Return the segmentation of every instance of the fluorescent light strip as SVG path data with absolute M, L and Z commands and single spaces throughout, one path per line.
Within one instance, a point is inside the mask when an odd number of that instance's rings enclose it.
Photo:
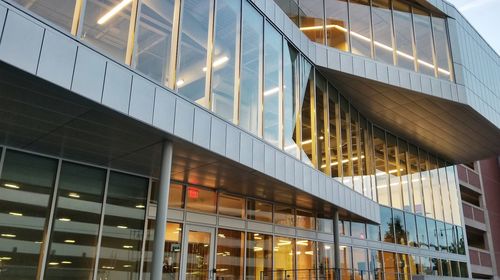
M 371 42 L 371 39 L 356 32 L 350 31 L 351 36 L 353 36 L 357 38 L 367 42 Z M 377 41 L 374 41 L 374 45 L 391 52 L 393 51 L 393 48 Z M 335 25 L 325 25 L 326 29 L 334 28 L 343 32 L 347 33 L 348 31 L 347 29 L 341 26 L 333 24 Z M 311 26 L 309 27 L 301 27 L 300 30 L 303 31 L 318 30 L 323 29 L 323 26 Z M 398 50 L 396 52 L 398 55 L 410 60 L 416 60 L 413 56 Z M 428 62 L 418 59 L 417 62 L 422 65 L 433 69 L 434 65 Z M 449 71 L 438 67 L 438 72 L 442 73 L 445 75 L 450 75 Z
M 264 96 L 267 96 L 275 94 L 279 92 L 279 87 L 274 87 L 276 88 L 272 88 L 268 90 L 263 93 Z
M 216 60 L 212 63 L 212 67 L 214 68 L 219 66 L 227 62 L 228 60 L 229 62 L 229 58 L 226 56 L 224 56 Z M 203 67 L 203 72 L 206 72 L 207 71 L 207 67 Z
M 107 13 L 103 16 L 96 22 L 100 25 L 101 25 L 105 23 L 114 16 L 125 7 L 133 1 L 131 0 L 124 0 L 121 2 L 113 8 Z

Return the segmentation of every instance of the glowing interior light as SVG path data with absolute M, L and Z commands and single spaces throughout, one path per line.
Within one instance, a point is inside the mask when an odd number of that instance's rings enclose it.
M 178 80 L 176 83 L 177 87 L 180 87 L 185 84 L 185 81 L 182 79 Z
M 127 249 L 131 249 L 134 247 L 131 245 L 123 245 L 123 248 Z
M 8 188 L 16 189 L 20 189 L 21 188 L 17 185 L 8 183 L 5 183 L 4 186 Z
M 123 265 L 124 268 L 130 268 L 132 266 L 130 265 Z
M 263 95 L 265 96 L 269 96 L 275 94 L 279 92 L 279 87 L 275 87 L 275 88 L 270 89 L 264 92 Z
M 72 264 L 72 262 L 70 261 L 63 261 L 60 263 L 65 264 Z
M 22 213 L 14 212 L 9 212 L 10 215 L 17 216 L 23 216 L 23 214 Z
M 57 262 L 49 262 L 48 264 L 51 266 L 56 266 L 60 264 Z
M 138 205 L 136 205 L 135 208 L 142 209 L 146 208 L 145 207 L 144 205 L 140 204 Z
M 100 25 L 101 25 L 105 23 L 114 16 L 125 7 L 133 1 L 131 0 L 124 0 L 121 2 L 113 8 L 107 13 L 103 16 L 96 22 Z
M 71 192 L 73 193 L 69 193 L 68 196 L 74 198 L 80 198 L 80 195 L 77 193 Z
M 261 247 L 254 247 L 254 252 L 264 251 L 263 250 L 263 248 Z
M 0 261 L 5 261 L 12 260 L 12 258 L 10 257 L 0 257 Z
M 389 172 L 389 174 L 393 174 L 398 172 L 398 169 L 392 169 L 394 170 L 389 170 L 388 174 Z M 400 168 L 402 169 L 399 169 L 399 171 L 403 171 L 405 169 Z
M 13 234 L 1 234 L 1 237 L 10 238 L 14 238 L 17 236 Z
M 219 66 L 227 62 L 228 60 L 229 62 L 229 57 L 225 56 L 224 56 L 220 58 L 215 60 L 212 64 L 213 69 L 214 68 Z M 203 67 L 203 72 L 206 72 L 207 71 L 207 67 Z
M 119 225 L 116 227 L 122 229 L 127 229 L 128 227 L 127 226 Z
M 67 239 L 69 240 L 64 240 L 64 244 L 65 243 L 73 244 L 76 243 L 76 241 L 74 240 Z
M 302 141 L 302 145 L 312 144 L 310 143 L 312 143 L 312 139 L 308 139 L 310 140 L 306 140 Z
M 68 222 L 72 220 L 69 218 L 60 218 L 57 220 L 64 222 Z
M 335 166 L 338 165 L 338 162 L 333 162 L 329 165 L 331 166 Z M 349 159 L 345 159 L 341 161 L 341 163 L 345 163 L 349 162 Z M 358 160 L 358 157 L 352 157 L 352 161 L 354 161 Z M 326 166 L 326 164 L 324 164 L 320 167 L 323 168 L 327 167 Z M 363 155 L 362 154 L 361 159 L 363 159 L 366 157 Z

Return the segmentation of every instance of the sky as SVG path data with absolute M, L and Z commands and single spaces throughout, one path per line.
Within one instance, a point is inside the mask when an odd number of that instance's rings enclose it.
M 482 36 L 496 51 L 500 56 L 500 0 L 446 0 L 455 5 L 458 9 L 460 11 Z

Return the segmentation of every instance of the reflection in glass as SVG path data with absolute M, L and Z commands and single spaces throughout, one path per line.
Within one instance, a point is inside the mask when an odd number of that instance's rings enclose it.
M 315 111 L 316 109 L 316 139 L 317 147 L 316 149 L 318 168 L 326 174 L 330 171 L 328 166 L 331 165 L 329 158 L 329 154 L 326 154 L 328 149 L 327 140 L 328 135 L 326 135 L 327 129 L 325 122 L 325 109 L 327 98 L 327 80 L 316 70 L 316 89 L 315 87 L 316 106 Z
M 171 208 L 183 208 L 184 206 L 184 200 L 183 191 L 184 189 L 182 185 L 175 183 L 171 183 L 169 191 L 169 196 L 168 207 Z
M 405 226 L 405 221 L 403 212 L 399 210 L 393 209 L 393 223 L 395 234 L 396 240 L 395 238 L 396 244 L 407 245 L 408 243 L 407 236 L 407 232 Z
M 374 154 L 376 173 L 376 181 L 378 197 L 378 202 L 383 205 L 390 206 L 390 195 L 388 181 L 388 175 L 386 163 L 385 132 L 377 127 L 374 127 L 373 132 L 373 140 Z
M 312 115 L 311 115 L 313 103 L 314 87 L 314 70 L 311 64 L 304 59 L 302 59 L 301 70 L 301 87 L 299 99 L 299 108 L 301 108 L 301 114 L 302 126 L 301 131 L 302 135 L 301 148 L 302 156 L 302 161 L 312 166 L 313 166 L 313 148 L 317 144 L 312 142 L 317 139 L 313 139 L 313 132 Z
M 296 212 L 296 227 L 304 228 L 305 229 L 314 230 L 316 229 L 315 222 L 314 214 L 310 211 L 297 209 Z
M 317 226 L 317 230 L 324 233 L 333 233 L 333 219 L 329 218 L 317 217 L 316 220 Z
M 211 233 L 201 231 L 189 230 L 187 238 L 187 247 L 186 274 L 186 280 L 208 280 L 210 271 L 209 272 L 210 264 L 210 246 L 212 246 L 211 241 Z
M 351 225 L 351 236 L 357 238 L 362 239 L 366 239 L 366 234 L 365 225 L 364 223 L 356 222 L 352 222 Z
M 383 273 L 384 273 L 382 260 L 383 262 L 383 256 L 381 251 L 371 249 L 370 251 L 369 249 L 369 256 L 370 274 L 370 278 L 375 280 L 379 280 L 383 279 Z
M 14 0 L 22 6 L 39 15 L 43 18 L 49 20 L 65 30 L 66 32 L 71 32 L 76 30 L 72 30 L 74 16 L 78 16 L 79 15 L 78 11 L 75 11 L 75 8 L 77 0 L 68 0 L 64 1 L 58 0 Z
M 163 272 L 163 279 L 179 280 L 180 276 L 180 263 L 181 257 L 182 235 L 182 224 L 167 222 L 166 231 L 164 252 L 165 252 Z M 153 245 L 155 224 L 155 220 L 148 220 L 148 228 L 146 236 L 146 241 L 144 257 L 144 279 L 150 279 L 152 256 L 153 258 Z
M 132 5 L 136 5 L 137 1 L 107 0 L 90 0 L 86 2 L 82 38 L 86 42 L 96 47 L 114 59 L 121 62 L 126 62 L 126 55 L 131 19 Z M 117 7 L 119 12 L 115 12 Z M 126 5 L 121 4 L 126 2 Z
M 425 215 L 423 198 L 421 178 L 420 173 L 419 166 L 418 151 L 417 147 L 413 145 L 409 145 L 408 162 L 408 173 L 411 175 L 407 178 L 411 181 L 410 185 L 412 190 L 412 196 L 414 205 L 415 213 L 419 215 Z
M 382 240 L 386 242 L 393 243 L 395 242 L 394 230 L 394 226 L 393 221 L 391 208 L 385 207 L 380 207 L 380 214 L 381 230 L 381 234 Z
M 396 259 L 396 255 L 395 253 L 387 252 L 383 252 L 384 273 L 384 279 L 387 280 L 395 280 L 399 279 L 397 274 L 398 272 L 398 268 Z
M 44 230 L 49 210 L 49 200 L 52 193 L 57 167 L 57 161 L 50 159 L 8 150 L 6 154 L 0 182 L 0 245 L 1 268 L 0 275 L 1 279 L 36 279 L 40 250 L 44 241 Z
M 286 226 L 293 227 L 295 226 L 295 222 L 294 209 L 288 206 L 282 205 L 275 205 L 274 218 L 274 223 L 280 225 Z
M 233 121 L 234 100 L 236 89 L 236 84 L 235 82 L 237 73 L 236 68 L 236 50 L 239 37 L 240 9 L 241 1 L 227 0 L 217 0 L 215 10 L 214 44 L 212 56 L 212 77 L 211 79 L 212 93 L 211 101 L 212 111 L 224 119 L 229 121 Z
M 416 224 L 415 215 L 414 215 L 410 213 L 405 213 L 405 222 L 407 235 L 408 245 L 414 247 L 418 247 L 417 230 Z
M 186 207 L 188 210 L 201 211 L 201 212 L 214 213 L 216 212 L 216 201 L 217 197 L 216 192 L 211 190 L 189 186 L 186 191 Z
M 296 1 L 284 0 L 275 0 L 275 2 L 292 21 L 297 26 L 299 26 L 299 7 Z
M 274 273 L 274 279 L 294 279 L 295 255 L 295 239 L 291 238 L 275 236 L 274 241 L 274 265 L 273 269 Z
M 433 29 L 434 41 L 436 56 L 436 60 L 438 77 L 449 79 L 453 79 L 450 73 L 451 61 L 448 38 L 447 34 L 446 19 L 442 18 L 432 16 L 432 25 Z
M 413 48 L 413 30 L 411 18 L 410 7 L 409 5 L 403 2 L 398 0 L 393 1 L 394 34 L 395 38 L 396 50 L 397 66 L 399 66 L 411 70 L 415 70 L 415 60 Z
M 391 65 L 394 63 L 394 51 L 392 35 L 392 17 L 390 7 L 390 0 L 372 0 L 372 17 L 373 27 L 374 47 L 374 51 L 375 59 L 379 61 L 384 62 Z
M 270 277 L 270 272 L 273 268 L 272 267 L 273 257 L 272 259 L 273 251 L 273 240 L 272 236 L 258 233 L 251 233 L 247 233 L 246 270 L 246 279 L 251 280 L 261 279 L 261 272 L 265 278 Z
M 339 109 L 340 111 L 338 96 L 337 92 L 329 82 L 328 84 L 328 100 L 329 120 L 330 144 L 331 176 L 334 178 L 342 178 L 341 169 L 339 169 L 339 151 L 341 151 L 341 144 L 339 136 L 340 132 L 340 128 Z
M 428 233 L 426 224 L 426 220 L 424 217 L 416 215 L 416 219 L 418 236 L 419 247 L 421 248 L 425 248 L 425 249 L 429 248 L 428 237 Z
M 220 194 L 218 200 L 218 208 L 219 214 L 224 215 L 230 216 L 238 218 L 244 218 L 245 200 L 244 198 L 232 196 L 225 194 Z
M 327 46 L 332 47 L 345 51 L 349 51 L 349 45 L 348 22 L 348 15 L 347 0 L 329 0 L 325 2 L 325 11 L 326 19 L 325 23 L 326 29 L 326 38 Z
M 359 134 L 359 148 L 358 152 L 359 170 L 360 178 L 354 178 L 355 184 L 358 179 L 362 182 L 363 194 L 367 197 L 371 199 L 373 198 L 372 193 L 372 179 L 374 172 L 372 168 L 372 156 L 371 147 L 372 145 L 368 130 L 369 124 L 367 120 L 360 113 L 359 119 L 360 123 Z
M 372 45 L 371 24 L 370 5 L 369 0 L 350 0 L 349 3 L 350 26 L 351 44 L 351 51 L 352 53 L 368 57 L 372 57 Z
M 216 256 L 217 278 L 226 279 L 243 279 L 244 259 L 245 233 L 243 232 L 224 229 L 219 229 L 217 236 L 217 252 Z
M 410 186 L 411 188 L 410 179 L 408 165 L 407 166 L 409 155 L 408 146 L 407 142 L 402 140 L 398 138 L 397 143 L 398 141 L 398 157 L 397 157 L 399 165 L 398 165 L 400 173 L 400 181 L 402 190 L 403 204 L 403 210 L 410 212 L 414 212 L 413 202 L 412 199 Z
M 341 268 L 340 275 L 341 279 L 352 279 L 353 274 L 352 273 L 352 268 L 353 268 L 352 264 L 351 251 L 351 247 L 340 245 L 340 270 Z
M 87 279 L 92 278 L 96 252 L 97 238 L 101 216 L 101 212 L 104 188 L 106 180 L 106 174 L 105 170 L 64 162 L 61 168 L 57 198 L 57 203 L 54 217 L 53 230 L 49 247 L 50 254 L 47 258 L 47 265 L 44 279 L 59 279 L 63 278 L 80 279 Z
M 316 275 L 316 269 L 315 271 L 316 263 L 316 247 L 314 241 L 304 240 L 298 239 L 296 242 L 297 253 L 296 251 L 297 259 L 297 279 L 315 279 Z
M 335 274 L 334 267 L 335 269 L 334 252 L 334 245 L 330 243 L 319 242 L 317 243 L 318 261 L 318 274 L 319 279 L 331 280 L 335 280 Z
M 169 70 L 171 53 L 172 33 L 173 15 L 175 0 L 152 0 L 141 2 L 139 23 L 137 31 L 135 35 L 136 39 L 135 49 L 135 68 L 155 81 L 167 86 L 169 85 L 170 75 Z
M 323 0 L 309 0 L 307 1 L 299 1 L 300 11 L 300 30 L 312 41 L 320 44 L 324 44 L 324 17 Z
M 297 158 L 300 156 L 297 141 L 299 120 L 297 117 L 297 109 L 296 102 L 298 97 L 299 61 L 299 52 L 284 39 L 283 44 L 283 51 L 284 55 L 283 60 L 283 114 L 284 151 Z
M 260 95 L 262 88 L 262 81 L 261 76 L 263 64 L 263 17 L 247 1 L 243 1 L 242 27 L 241 36 L 241 52 L 240 95 L 239 124 L 242 128 L 256 135 L 259 135 L 259 124 L 261 120 L 260 111 Z
M 249 199 L 247 203 L 247 218 L 251 220 L 253 220 L 272 223 L 273 219 L 273 208 L 272 204 L 264 202 Z
M 363 194 L 363 182 L 362 177 L 364 170 L 363 164 L 364 156 L 362 158 L 361 150 L 363 149 L 361 141 L 361 136 L 359 120 L 359 116 L 357 110 L 352 106 L 350 106 L 350 111 L 351 119 L 350 123 L 352 151 L 352 162 L 353 180 L 352 184 L 354 188 L 354 190 L 362 194 Z
M 444 221 L 449 223 L 453 223 L 452 216 L 452 207 L 451 203 L 452 201 L 450 195 L 447 177 L 446 166 L 446 165 L 442 160 L 438 160 L 438 169 L 439 179 L 441 191 L 443 209 L 444 217 Z
M 367 239 L 369 240 L 376 241 L 380 241 L 380 227 L 377 225 L 371 224 L 367 224 Z
M 357 248 L 353 247 L 352 250 L 353 259 L 354 279 L 357 280 L 368 279 L 368 260 L 367 249 Z
M 391 197 L 392 207 L 399 209 L 403 209 L 402 193 L 401 182 L 400 178 L 403 170 L 399 166 L 397 159 L 397 142 L 396 137 L 391 134 L 387 133 L 387 166 L 389 177 Z
M 340 109 L 341 141 L 341 145 L 342 160 L 340 164 L 342 169 L 342 182 L 347 186 L 351 188 L 353 187 L 352 181 L 353 169 L 351 141 L 351 132 L 350 109 L 348 101 L 342 96 L 340 96 Z
M 399 279 L 411 279 L 410 270 L 409 258 L 407 254 L 397 254 L 397 260 L 399 271 Z
M 440 250 L 446 252 L 448 251 L 447 235 L 446 231 L 446 227 L 444 222 L 437 221 L 436 223 L 437 225 L 437 229 L 436 233 L 438 237 L 438 242 Z
M 441 193 L 441 183 L 439 179 L 438 167 L 437 160 L 434 156 L 429 156 L 429 166 L 431 179 L 431 183 L 434 203 L 435 218 L 438 220 L 443 221 L 444 219 L 443 206 L 442 202 L 443 204 Z
M 424 151 L 419 149 L 419 167 L 422 186 L 422 191 L 424 199 L 425 216 L 430 218 L 434 218 L 434 207 L 432 191 L 431 184 L 431 180 L 428 163 L 428 154 Z
M 427 219 L 427 224 L 428 236 L 429 246 L 431 249 L 434 248 L 434 250 L 439 251 L 438 240 L 438 234 L 436 225 L 436 221 L 431 219 Z
M 280 147 L 280 118 L 279 114 L 281 110 L 280 101 L 281 103 L 281 98 L 282 56 L 282 42 L 283 44 L 282 36 L 267 22 L 265 23 L 264 42 L 264 81 L 263 104 L 263 138 L 275 146 Z
M 459 186 L 456 181 L 455 172 L 455 166 L 450 165 L 446 168 L 448 183 L 450 194 L 450 202 L 451 206 L 453 223 L 456 225 L 463 225 L 462 220 L 460 212 L 459 191 L 460 193 Z
M 102 231 L 102 238 L 98 268 L 98 277 L 105 277 L 108 279 L 138 279 L 139 275 L 142 243 L 145 218 L 146 213 L 145 208 L 149 183 L 147 179 L 130 175 L 115 172 L 111 172 L 109 179 L 105 210 L 104 225 Z
M 205 81 L 207 69 L 207 46 L 209 22 L 210 1 L 183 0 L 181 10 L 178 50 L 178 59 L 176 82 L 176 87 L 179 93 L 190 100 L 206 106 L 208 101 L 205 98 Z
M 420 72 L 428 75 L 435 76 L 435 67 L 433 51 L 434 50 L 433 45 L 434 47 L 432 36 L 431 23 L 431 19 L 429 13 L 423 11 L 423 10 L 413 7 L 413 14 L 415 34 L 415 40 L 418 62 L 417 64 L 419 73 Z

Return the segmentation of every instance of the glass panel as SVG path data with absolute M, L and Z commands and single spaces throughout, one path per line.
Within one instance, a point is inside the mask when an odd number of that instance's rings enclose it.
M 272 216 L 273 218 L 273 208 L 272 204 L 259 201 L 252 200 L 248 200 L 247 211 L 247 218 L 251 220 L 253 220 L 272 223 L 271 222 L 273 221 Z
M 457 249 L 456 245 L 457 245 L 456 239 L 456 235 L 455 228 L 450 224 L 446 224 L 446 234 L 448 245 L 448 252 L 453 253 L 457 253 Z
M 232 196 L 225 194 L 220 194 L 218 200 L 218 206 L 219 214 L 224 215 L 231 216 L 239 218 L 244 218 L 245 200 L 244 198 Z
M 334 245 L 329 243 L 318 242 L 318 270 L 319 276 L 318 274 L 319 279 L 331 280 L 335 280 L 335 274 L 334 267 L 335 269 L 334 252 Z
M 387 280 L 397 280 L 398 278 L 398 274 L 397 276 L 398 270 L 396 258 L 396 257 L 395 253 L 387 252 L 383 252 L 384 266 L 384 279 Z
M 394 230 L 394 226 L 393 222 L 392 213 L 391 209 L 386 207 L 380 207 L 380 212 L 381 230 L 381 234 L 382 240 L 386 242 L 393 243 L 395 242 Z
M 356 248 L 352 248 L 353 259 L 354 279 L 357 280 L 368 279 L 368 269 L 369 271 L 368 262 L 367 249 Z
M 313 103 L 311 101 L 312 96 L 314 93 L 314 72 L 311 64 L 304 59 L 302 59 L 301 86 L 300 94 L 299 98 L 301 111 L 302 129 L 301 127 L 302 139 L 301 146 L 302 160 L 306 163 L 312 166 L 313 154 L 313 145 L 312 132 L 313 127 L 312 125 L 311 108 Z
M 453 223 L 456 225 L 462 225 L 462 221 L 460 211 L 460 207 L 461 207 L 459 199 L 459 194 L 460 190 L 455 177 L 455 166 L 448 166 L 446 169 L 449 189 L 450 193 L 450 202 L 451 206 Z
M 409 259 L 411 275 L 419 275 L 423 274 L 421 269 L 420 258 L 420 257 L 413 255 L 409 255 L 408 257 Z
M 274 274 L 274 279 L 294 279 L 294 275 L 295 245 L 295 240 L 292 238 L 282 237 L 276 236 L 274 239 L 274 268 L 273 266 Z
M 353 274 L 352 271 L 353 265 L 352 267 L 351 248 L 343 245 L 340 245 L 340 274 L 340 278 L 343 279 L 352 279 Z
M 437 233 L 438 237 L 439 247 L 441 251 L 448 251 L 448 247 L 446 230 L 445 223 L 437 221 Z
M 169 68 L 170 64 L 173 16 L 175 0 L 151 0 L 141 2 L 140 15 L 138 27 L 137 31 L 135 35 L 137 41 L 135 47 L 135 68 L 146 75 L 150 78 L 168 87 L 170 78 Z
M 211 233 L 207 232 L 198 231 L 190 230 L 188 233 L 188 240 L 186 271 L 186 280 L 209 280 L 210 257 Z
M 431 22 L 430 15 L 424 11 L 413 7 L 413 14 L 415 34 L 415 39 L 418 62 L 418 68 L 419 72 L 423 73 L 428 75 L 435 76 L 435 66 L 433 52 L 433 44 L 432 37 Z
M 275 206 L 274 219 L 274 223 L 280 225 L 292 227 L 295 226 L 294 211 L 294 209 L 288 206 L 281 205 L 277 205 Z
M 410 9 L 410 6 L 398 0 L 394 0 L 393 3 L 393 7 L 394 27 L 395 37 L 397 64 L 398 66 L 412 70 L 416 69 L 414 65 L 415 61 L 413 47 L 413 32 Z
M 432 23 L 434 39 L 436 56 L 436 60 L 438 69 L 438 77 L 448 79 L 452 79 L 452 76 L 450 74 L 450 67 L 451 61 L 449 49 L 449 45 L 447 33 L 446 21 L 444 18 L 432 17 Z
M 139 279 L 141 252 L 143 233 L 146 210 L 145 208 L 148 188 L 149 183 L 147 179 L 111 171 L 109 179 L 105 210 L 104 225 L 102 231 L 102 238 L 99 263 L 98 278 L 117 279 Z M 79 244 L 80 240 L 75 239 L 73 243 Z
M 258 233 L 247 233 L 246 273 L 246 279 L 250 280 L 254 280 L 261 279 L 261 274 L 262 272 L 265 280 L 267 277 L 271 277 L 270 272 L 272 270 L 273 254 L 273 241 L 272 236 Z
M 458 247 L 458 253 L 462 255 L 464 255 L 466 254 L 465 247 L 465 241 L 464 232 L 462 227 L 456 227 Z
M 371 52 L 372 48 L 371 24 L 370 5 L 369 0 L 350 0 L 349 3 L 350 26 L 351 42 L 351 51 L 352 53 L 368 57 L 372 56 Z
M 375 241 L 380 241 L 380 228 L 378 225 L 368 224 L 367 225 L 367 239 Z
M 298 227 L 311 230 L 315 230 L 315 221 L 314 214 L 310 211 L 303 210 L 297 209 L 296 212 L 296 227 Z
M 348 19 L 348 15 L 347 0 L 330 0 L 325 1 L 326 29 L 327 45 L 344 51 L 349 51 Z
M 341 149 L 339 135 L 340 131 L 339 120 L 339 109 L 340 109 L 339 105 L 338 94 L 331 84 L 328 84 L 329 104 L 329 122 L 330 140 L 331 176 L 335 178 L 341 178 L 341 168 L 339 171 L 339 157 L 338 153 Z
M 382 260 L 383 262 L 383 256 L 381 251 L 375 250 L 371 249 L 373 250 L 369 250 L 369 258 L 370 258 L 369 262 L 371 274 L 371 279 L 378 280 L 384 279 L 383 278 L 383 265 Z
M 375 59 L 392 65 L 394 63 L 392 31 L 392 17 L 390 7 L 390 0 L 372 0 L 372 18 L 373 26 L 374 48 Z
M 441 189 L 442 201 L 444 217 L 444 221 L 449 223 L 453 223 L 452 216 L 452 203 L 451 205 L 452 199 L 451 201 L 448 185 L 446 167 L 445 163 L 443 161 L 439 160 L 438 164 L 439 168 L 438 171 L 439 175 L 440 189 Z
M 207 42 L 208 38 L 209 18 L 211 9 L 211 1 L 183 0 L 181 10 L 178 48 L 176 85 L 179 93 L 189 99 L 202 105 L 206 105 L 205 94 L 205 81 L 207 69 Z
M 405 223 L 404 216 L 403 212 L 395 209 L 393 209 L 394 225 L 395 234 L 396 238 L 396 243 L 399 244 L 403 245 L 407 245 L 407 232 L 405 227 Z
M 296 251 L 297 258 L 297 279 L 316 279 L 316 263 L 315 265 L 316 253 L 315 242 L 307 240 L 296 240 L 297 252 Z
M 459 263 L 460 269 L 460 274 L 462 278 L 467 278 L 469 277 L 467 263 L 465 262 L 461 262 Z
M 167 222 L 166 228 L 165 247 L 165 254 L 163 272 L 163 278 L 166 279 L 179 280 L 180 274 L 181 247 L 182 243 L 182 224 Z M 144 268 L 144 279 L 150 279 L 153 245 L 154 238 L 155 220 L 148 220 L 148 228 L 146 238 Z
M 406 229 L 407 235 L 408 245 L 414 247 L 418 247 L 417 230 L 416 224 L 415 215 L 414 215 L 410 213 L 405 213 L 405 217 Z
M 317 230 L 321 232 L 328 233 L 333 233 L 333 219 L 329 218 L 324 218 L 318 217 L 316 218 L 317 226 Z
M 397 254 L 398 259 L 399 273 L 399 279 L 402 279 L 407 280 L 411 279 L 409 262 L 407 254 Z
M 387 134 L 387 165 L 389 177 L 390 185 L 392 208 L 403 209 L 402 192 L 401 184 L 400 180 L 401 172 L 402 171 L 397 161 L 397 146 L 396 137 L 388 133 Z
M 428 164 L 428 156 L 426 152 L 419 150 L 419 167 L 421 180 L 423 192 L 422 193 L 427 195 L 424 195 L 425 215 L 430 218 L 434 218 L 434 208 L 432 192 L 430 174 Z
M 184 206 L 183 186 L 179 184 L 173 183 L 171 183 L 169 191 L 169 202 L 168 207 L 171 208 L 183 208 Z
M 450 262 L 447 260 L 441 260 L 442 275 L 445 276 L 449 276 L 447 277 L 451 276 L 451 270 L 449 266 L 450 266 Z
M 353 180 L 352 185 L 353 183 L 354 190 L 362 194 L 363 192 L 363 181 L 361 180 L 363 172 L 362 160 L 360 152 L 362 148 L 361 147 L 359 120 L 358 112 L 351 105 L 350 109 L 351 121 L 351 137 L 352 151 L 352 155 L 351 159 L 353 167 Z
M 295 0 L 291 1 L 292 0 L 274 0 L 274 1 L 297 26 L 299 25 L 299 9 L 298 5 Z
M 438 220 L 443 221 L 444 219 L 441 191 L 441 185 L 439 179 L 437 160 L 434 156 L 429 156 L 429 165 L 431 180 L 431 184 L 432 186 L 434 203 L 435 217 Z
M 317 160 L 319 169 L 325 173 L 327 173 L 327 167 L 330 163 L 326 164 L 328 159 L 326 154 L 327 150 L 326 131 L 327 128 L 325 124 L 325 116 L 327 92 L 327 80 L 318 73 L 320 72 L 316 72 L 316 109 L 316 125 Z
M 56 24 L 62 28 L 66 31 L 71 32 L 72 28 L 72 24 L 74 15 L 79 15 L 75 11 L 76 0 L 65 1 L 55 0 L 14 0 L 20 5 L 41 16 L 42 18 L 47 19 Z
M 340 109 L 341 131 L 341 147 L 342 159 L 341 164 L 342 168 L 343 180 L 342 182 L 347 186 L 351 188 L 353 187 L 352 182 L 353 171 L 352 157 L 351 136 L 351 132 L 350 109 L 348 101 L 342 96 L 340 96 Z
M 323 0 L 309 0 L 307 1 L 299 1 L 300 11 L 301 11 L 300 18 L 300 30 L 312 41 L 320 44 L 324 44 L 324 17 Z
M 121 62 L 125 62 L 125 58 L 129 33 L 132 5 L 136 4 L 136 1 L 108 0 L 90 0 L 86 2 L 85 9 L 84 23 L 83 27 L 82 40 L 99 49 L 116 60 Z
M 456 277 L 460 277 L 459 263 L 456 261 L 451 261 L 451 272 L 452 272 L 450 276 Z
M 283 43 L 282 36 L 267 21 L 265 24 L 264 43 L 264 75 L 263 112 L 263 138 L 273 145 L 280 147 L 280 118 L 279 114 L 280 110 L 281 94 L 280 90 L 282 73 L 282 41 Z
M 372 158 L 369 146 L 371 143 L 369 136 L 368 129 L 368 123 L 366 119 L 360 115 L 359 145 L 358 156 L 358 160 L 360 168 L 359 174 L 363 176 L 353 178 L 356 186 L 356 180 L 361 180 L 363 187 L 363 194 L 368 198 L 372 199 L 372 194 L 371 177 L 374 172 L 371 170 L 372 166 L 371 162 Z
M 339 231 L 341 235 L 349 236 L 351 235 L 350 222 L 348 221 L 343 220 L 339 220 Z
M 356 222 L 352 222 L 351 225 L 351 236 L 357 238 L 362 239 L 366 239 L 366 235 L 365 224 L 363 223 Z
M 410 177 L 407 179 L 411 180 L 411 187 L 413 191 L 412 194 L 414 205 L 415 213 L 419 215 L 425 215 L 422 193 L 422 186 L 420 173 L 419 166 L 418 151 L 416 147 L 412 145 L 409 146 L 408 161 L 408 173 L 410 173 Z
M 96 252 L 97 238 L 101 216 L 101 212 L 104 188 L 106 180 L 106 170 L 64 162 L 61 167 L 56 208 L 54 216 L 53 230 L 49 247 L 50 254 L 47 258 L 47 265 L 44 279 L 59 279 L 63 278 L 80 279 L 87 279 L 92 278 Z
M 431 275 L 433 274 L 432 270 L 432 266 L 431 263 L 430 258 L 426 257 L 420 257 L 423 270 L 423 274 L 427 275 Z
M 390 196 L 388 180 L 388 176 L 386 162 L 385 132 L 384 131 L 374 126 L 373 136 L 374 154 L 376 173 L 376 181 L 378 197 L 378 202 L 383 205 L 390 206 Z
M 410 182 L 410 176 L 408 175 L 409 171 L 407 166 L 409 155 L 407 142 L 400 139 L 398 139 L 398 161 L 399 165 L 398 166 L 400 173 L 401 179 L 400 179 L 402 191 L 403 201 L 403 210 L 410 212 L 414 212 L 413 202 L 411 197 Z
M 247 1 L 243 1 L 242 29 L 241 34 L 241 57 L 240 92 L 239 125 L 244 129 L 257 135 L 258 133 L 260 118 L 260 96 L 262 84 L 261 76 L 263 64 L 263 18 Z
M 222 229 L 218 229 L 217 242 L 217 278 L 228 279 L 243 279 L 245 235 L 244 232 Z
M 284 57 L 283 64 L 284 62 L 283 71 L 283 114 L 284 122 L 283 126 L 284 134 L 284 150 L 288 153 L 295 157 L 299 157 L 299 149 L 297 143 L 297 131 L 296 131 L 298 123 L 296 102 L 299 89 L 298 88 L 299 66 L 299 55 L 297 50 L 284 40 Z
M 437 229 L 436 225 L 436 221 L 431 219 L 427 219 L 427 226 L 428 234 L 429 246 L 432 250 L 433 247 L 437 252 L 439 250 L 438 243 Z
M 186 191 L 186 201 L 187 205 L 186 208 L 190 210 L 205 212 L 210 213 L 216 213 L 216 200 L 217 196 L 215 191 L 189 186 Z
M 49 202 L 53 187 L 57 169 L 57 161 L 50 159 L 7 150 L 0 183 L 0 237 L 1 277 L 7 279 L 36 279 L 39 255 L 43 240 L 46 221 L 50 207 Z
M 212 111 L 224 119 L 231 121 L 233 120 L 235 85 L 235 81 L 237 73 L 236 68 L 236 49 L 238 44 L 240 29 L 239 31 L 241 1 L 227 0 L 218 0 L 216 3 L 214 35 L 214 44 L 212 56 L 212 77 L 211 81 L 212 91 L 212 99 L 211 101 Z
M 420 248 L 429 248 L 428 235 L 427 227 L 426 224 L 426 220 L 425 218 L 420 216 L 416 216 L 417 227 L 418 235 L 418 240 Z

